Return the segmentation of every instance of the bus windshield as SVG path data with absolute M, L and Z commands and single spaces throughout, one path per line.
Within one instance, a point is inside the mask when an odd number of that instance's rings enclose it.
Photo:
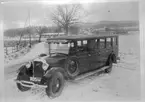
M 50 54 L 54 53 L 58 53 L 67 54 L 69 53 L 70 44 L 67 42 L 63 42 L 59 41 L 61 42 L 53 42 L 49 43 L 50 50 Z

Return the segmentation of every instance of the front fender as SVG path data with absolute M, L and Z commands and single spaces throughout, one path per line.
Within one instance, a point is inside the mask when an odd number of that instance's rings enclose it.
M 21 74 L 26 72 L 26 68 L 25 65 L 22 65 L 17 71 L 18 74 L 22 73 Z
M 64 69 L 60 67 L 53 67 L 47 71 L 44 76 L 44 77 L 48 78 L 52 78 L 50 77 L 56 72 L 60 72 L 65 76 L 63 77 L 67 78 L 67 75 Z

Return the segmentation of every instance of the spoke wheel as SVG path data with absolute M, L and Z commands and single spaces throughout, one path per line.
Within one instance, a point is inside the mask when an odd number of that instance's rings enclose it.
M 63 76 L 61 72 L 55 72 L 52 76 L 50 80 L 49 80 L 47 84 L 46 93 L 48 96 L 48 97 L 53 98 L 60 96 L 60 94 L 61 94 L 64 87 L 64 85 L 65 81 Z
M 52 84 L 54 85 L 52 85 L 52 89 L 53 93 L 57 93 L 59 91 L 61 84 L 61 82 L 59 78 L 58 78 L 54 79 L 54 80 Z
M 70 79 L 74 79 L 79 73 L 78 63 L 77 62 L 73 60 L 69 60 L 67 64 L 66 69 L 68 75 Z

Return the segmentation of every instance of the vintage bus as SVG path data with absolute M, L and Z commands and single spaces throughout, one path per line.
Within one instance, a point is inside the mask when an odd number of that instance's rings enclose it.
M 103 69 L 103 71 L 107 73 L 111 72 L 112 68 L 112 63 L 117 63 L 118 53 L 118 46 L 119 44 L 118 39 L 118 35 L 113 34 L 105 35 L 101 35 L 103 34 L 99 35 L 84 35 L 64 36 L 60 36 L 52 38 L 48 38 L 47 40 L 49 53 L 48 54 L 44 53 L 40 55 L 35 59 L 23 65 L 19 70 L 16 82 L 18 89 L 22 91 L 26 91 L 35 86 L 36 85 L 46 88 L 46 92 L 49 97 L 56 97 L 60 95 L 63 89 L 65 80 L 72 80 L 81 75 L 88 72 Z M 104 69 L 102 68 L 106 66 L 109 66 Z

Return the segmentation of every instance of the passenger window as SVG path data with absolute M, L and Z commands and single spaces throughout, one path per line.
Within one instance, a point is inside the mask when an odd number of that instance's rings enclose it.
M 70 47 L 74 47 L 74 43 L 70 43 Z
M 94 41 L 97 42 L 99 40 L 97 39 Z
M 116 45 L 116 37 L 113 37 L 113 45 Z
M 111 42 L 111 38 L 107 38 L 107 42 Z
M 70 47 L 70 45 L 72 44 L 68 43 L 68 47 Z
M 113 44 L 115 42 L 115 38 L 113 36 Z
M 87 40 L 83 40 L 83 45 L 87 45 Z
M 105 39 L 100 39 L 100 48 L 105 48 Z
M 106 45 L 107 47 L 111 47 L 111 38 L 106 38 Z
M 88 41 L 86 40 L 80 40 L 82 41 L 77 41 L 77 50 L 80 52 L 86 52 L 87 50 Z
M 82 46 L 81 41 L 77 41 L 77 46 L 81 46 L 81 44 Z
M 117 39 L 118 41 L 117 37 L 114 37 L 113 40 L 114 45 L 117 45 L 118 43 Z

